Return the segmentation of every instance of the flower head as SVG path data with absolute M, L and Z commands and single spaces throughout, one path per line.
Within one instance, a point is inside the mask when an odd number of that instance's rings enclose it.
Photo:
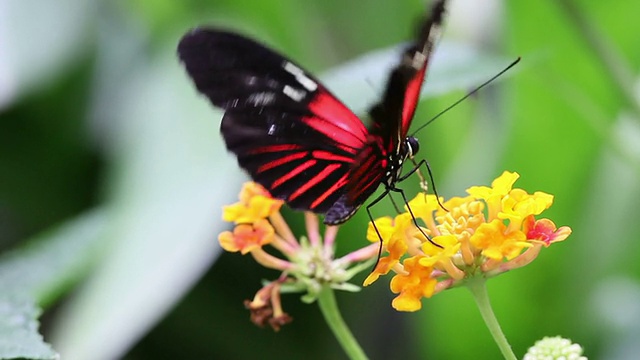
M 480 276 L 487 278 L 526 265 L 536 258 L 541 248 L 566 239 L 572 231 L 566 226 L 558 228 L 551 220 L 534 218 L 552 205 L 554 196 L 541 192 L 529 193 L 513 186 L 519 175 L 512 172 L 505 172 L 494 180 L 491 187 L 475 186 L 467 190 L 469 196 L 451 198 L 441 207 L 434 196 L 420 194 L 408 203 L 414 215 L 425 224 L 421 231 L 416 227 L 409 213 L 399 214 L 392 222 L 390 218 L 382 218 L 375 221 L 383 241 L 384 255 L 374 270 L 365 281 L 365 285 L 369 285 L 380 277 L 392 271 L 396 273 L 391 281 L 391 291 L 399 295 L 392 302 L 393 307 L 401 311 L 415 311 L 421 308 L 421 298 L 428 297 L 445 289 L 461 285 L 473 277 Z M 367 237 L 372 241 L 379 238 L 370 225 Z
M 280 282 L 275 281 L 269 284 L 264 287 L 257 293 L 252 301 L 246 300 L 245 303 L 245 307 L 251 311 L 251 321 L 258 326 L 263 327 L 267 324 L 271 326 L 274 331 L 279 331 L 282 326 L 292 321 L 292 318 L 282 310 L 280 299 Z
M 555 337 L 545 337 L 541 340 L 537 341 L 534 346 L 529 348 L 523 359 L 526 360 L 561 360 L 559 359 L 568 360 L 587 360 L 586 356 L 582 356 L 583 350 L 581 346 L 561 337 L 557 336 Z
M 251 321 L 260 326 L 269 325 L 276 331 L 293 319 L 282 310 L 280 299 L 281 292 L 305 292 L 304 301 L 311 302 L 317 298 L 324 287 L 350 291 L 358 291 L 360 287 L 347 283 L 354 275 L 370 266 L 378 252 L 378 244 L 373 244 L 362 248 L 339 258 L 334 258 L 334 244 L 337 233 L 337 226 L 326 227 L 324 238 L 320 234 L 318 217 L 311 213 L 306 213 L 307 236 L 297 240 L 279 211 L 283 201 L 271 197 L 265 189 L 256 183 L 248 182 L 241 190 L 238 203 L 224 207 L 223 216 L 224 220 L 236 223 L 233 231 L 223 231 L 218 238 L 220 244 L 226 251 L 252 255 L 255 260 L 262 265 L 282 272 L 278 279 L 268 283 L 257 293 L 252 301 L 246 301 L 245 305 L 251 312 Z M 277 256 L 264 250 L 264 246 L 271 246 L 283 255 Z

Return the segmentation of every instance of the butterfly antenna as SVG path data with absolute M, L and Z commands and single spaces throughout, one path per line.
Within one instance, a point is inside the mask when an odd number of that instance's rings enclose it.
M 502 75 L 517 64 L 522 59 L 519 56 L 518 58 L 497 74 L 492 77 L 488 80 L 483 83 L 449 106 L 436 115 L 430 120 L 416 129 L 410 136 L 414 136 L 420 130 L 425 127 L 456 106 L 492 82 Z

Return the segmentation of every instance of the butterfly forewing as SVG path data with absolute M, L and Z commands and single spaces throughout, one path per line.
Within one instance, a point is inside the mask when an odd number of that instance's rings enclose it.
M 363 201 L 376 190 L 369 185 L 379 181 L 392 182 L 396 175 L 391 173 L 387 173 L 388 167 L 393 161 L 401 160 L 404 155 L 401 147 L 407 135 L 418 103 L 421 90 L 426 74 L 429 60 L 431 56 L 435 42 L 440 32 L 440 28 L 444 11 L 444 0 L 436 3 L 429 18 L 422 25 L 418 41 L 403 52 L 400 64 L 393 69 L 389 77 L 384 95 L 380 103 L 373 106 L 370 111 L 372 125 L 366 146 L 360 150 L 356 157 L 356 164 L 352 169 L 347 190 L 347 197 L 350 202 L 356 202 Z M 382 172 L 369 170 L 382 167 Z
M 347 175 L 355 160 L 355 155 L 365 144 L 368 132 L 360 120 L 313 77 L 293 62 L 257 43 L 240 35 L 214 29 L 201 28 L 193 31 L 183 37 L 178 48 L 179 55 L 200 92 L 206 95 L 213 104 L 226 110 L 220 127 L 228 149 L 238 157 L 239 164 L 258 182 L 267 188 L 273 196 L 284 199 L 294 208 L 309 210 L 321 213 L 327 212 L 340 198 L 348 181 Z
M 422 26 L 419 32 L 420 36 L 419 41 L 413 46 L 407 49 L 403 55 L 402 63 L 398 69 L 403 68 L 407 69 L 409 75 L 404 86 L 404 97 L 401 126 L 399 131 L 403 140 L 406 136 L 412 122 L 419 99 L 422 86 L 425 80 L 427 70 L 436 41 L 440 34 L 444 11 L 445 1 L 436 2 L 430 17 Z

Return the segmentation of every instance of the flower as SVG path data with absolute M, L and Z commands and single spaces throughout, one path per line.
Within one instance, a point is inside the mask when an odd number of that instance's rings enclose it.
M 269 324 L 275 332 L 279 331 L 282 326 L 292 321 L 292 318 L 282 310 L 280 299 L 280 282 L 276 281 L 269 284 L 262 288 L 254 297 L 253 301 L 245 300 L 245 307 L 251 311 L 251 321 L 258 326 L 263 327 L 268 324 Z
M 240 224 L 235 227 L 233 232 L 227 231 L 224 232 L 219 235 L 219 241 L 224 250 L 231 252 L 235 252 L 240 251 L 243 255 L 272 242 L 274 238 L 274 230 L 267 220 L 263 219 L 259 219 L 252 224 Z
M 545 337 L 541 340 L 537 341 L 534 346 L 530 347 L 522 360 L 554 360 L 558 359 L 569 360 L 587 360 L 586 356 L 582 356 L 583 350 L 581 346 L 561 337 L 558 336 L 554 337 Z
M 365 280 L 365 286 L 375 281 L 381 275 L 387 274 L 393 267 L 397 265 L 400 259 L 408 249 L 408 245 L 404 240 L 407 236 L 407 230 L 410 228 L 411 218 L 408 214 L 402 214 L 393 219 L 388 217 L 382 218 L 376 223 L 380 236 L 383 240 L 383 245 L 390 256 L 382 257 L 378 260 L 376 268 Z M 366 238 L 374 242 L 379 239 L 378 234 L 372 224 L 370 223 Z
M 424 223 L 424 227 L 417 229 L 409 212 L 398 215 L 392 220 L 386 217 L 374 221 L 380 233 L 380 238 L 370 223 L 367 239 L 376 243 L 382 236 L 382 243 L 385 254 L 380 260 L 374 270 L 364 282 L 365 287 L 393 270 L 394 274 L 390 284 L 391 291 L 399 295 L 392 301 L 392 306 L 399 311 L 415 311 L 421 308 L 421 299 L 430 297 L 443 290 L 464 284 L 473 278 L 479 276 L 487 278 L 527 265 L 537 257 L 541 248 L 566 239 L 571 233 L 571 228 L 564 226 L 559 228 L 549 219 L 535 219 L 553 204 L 553 196 L 543 192 L 527 193 L 524 189 L 512 188 L 519 176 L 516 172 L 505 172 L 494 180 L 491 187 L 473 186 L 467 190 L 469 196 L 452 198 L 441 205 L 436 196 L 420 194 L 408 203 L 413 214 Z
M 419 255 L 405 259 L 403 262 L 403 267 L 406 273 L 397 275 L 392 278 L 390 285 L 392 291 L 400 294 L 392 301 L 392 306 L 399 311 L 410 311 L 420 306 L 420 299 L 423 297 L 430 297 L 434 292 L 437 281 L 431 277 L 434 267 L 422 265 Z
M 245 305 L 251 312 L 251 321 L 260 326 L 270 325 L 276 332 L 282 326 L 292 321 L 291 317 L 283 311 L 279 296 L 283 292 L 304 292 L 303 301 L 312 302 L 316 300 L 323 288 L 328 287 L 335 289 L 350 291 L 357 291 L 361 288 L 348 282 L 355 274 L 370 267 L 378 253 L 379 246 L 375 244 L 368 245 L 339 258 L 335 258 L 334 245 L 338 230 L 338 226 L 328 226 L 325 230 L 324 237 L 320 235 L 319 222 L 317 216 L 309 212 L 305 213 L 307 236 L 297 240 L 279 211 L 283 201 L 271 197 L 266 189 L 256 183 L 247 182 L 240 191 L 239 202 L 223 208 L 223 219 L 235 223 L 234 230 L 222 232 L 218 238 L 221 247 L 228 252 L 239 252 L 244 255 L 249 253 L 259 264 L 282 272 L 277 280 L 269 282 L 257 292 L 252 301 L 245 301 Z M 272 255 L 273 251 L 269 252 L 265 251 L 266 245 L 275 248 L 282 256 Z
M 524 226 L 524 231 L 528 237 L 532 242 L 542 244 L 547 247 L 556 242 L 562 241 L 570 235 L 571 229 L 565 226 L 557 230 L 554 222 L 548 219 L 541 219 L 537 221 L 531 216 L 526 219 Z

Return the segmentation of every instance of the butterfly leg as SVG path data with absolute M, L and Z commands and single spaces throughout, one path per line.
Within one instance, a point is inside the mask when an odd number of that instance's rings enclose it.
M 423 159 L 416 164 L 414 160 L 415 167 L 405 174 L 398 177 L 397 182 L 400 182 L 406 179 L 414 173 L 417 172 L 421 180 L 421 186 L 426 192 L 426 183 L 423 188 L 423 182 L 425 182 L 423 177 L 419 170 L 422 165 L 426 167 L 433 189 L 434 194 L 436 195 L 436 199 L 439 205 L 443 210 L 448 211 L 443 205 L 440 201 L 440 198 L 438 194 L 432 172 L 429 163 L 425 160 L 427 159 Z M 396 190 L 391 189 L 392 191 L 397 192 Z
M 419 169 L 420 165 L 416 162 L 414 158 L 410 158 L 410 159 L 414 165 L 415 168 L 417 169 L 416 172 L 420 180 L 420 186 L 422 190 L 425 195 L 428 193 L 428 183 L 424 177 Z
M 391 201 L 397 213 L 400 214 L 402 212 L 401 209 L 400 209 L 395 201 L 392 196 L 389 196 L 389 198 Z
M 416 218 L 413 213 L 403 190 L 399 188 L 395 187 L 390 187 L 386 190 L 395 192 L 400 193 L 403 198 L 403 199 L 412 218 L 412 220 L 414 224 L 420 232 L 424 235 L 426 239 L 434 245 L 440 248 L 442 248 L 442 246 L 434 242 L 424 231 L 419 225 L 417 222 Z
M 375 270 L 380 260 L 383 244 L 383 239 L 378 229 L 371 213 L 370 208 L 376 204 L 386 196 L 389 194 L 390 189 L 386 188 L 385 191 L 365 207 L 370 220 L 372 225 L 378 236 L 379 240 L 379 245 L 378 254 L 376 262 L 373 267 L 372 272 Z M 395 202 L 394 205 L 395 207 Z

